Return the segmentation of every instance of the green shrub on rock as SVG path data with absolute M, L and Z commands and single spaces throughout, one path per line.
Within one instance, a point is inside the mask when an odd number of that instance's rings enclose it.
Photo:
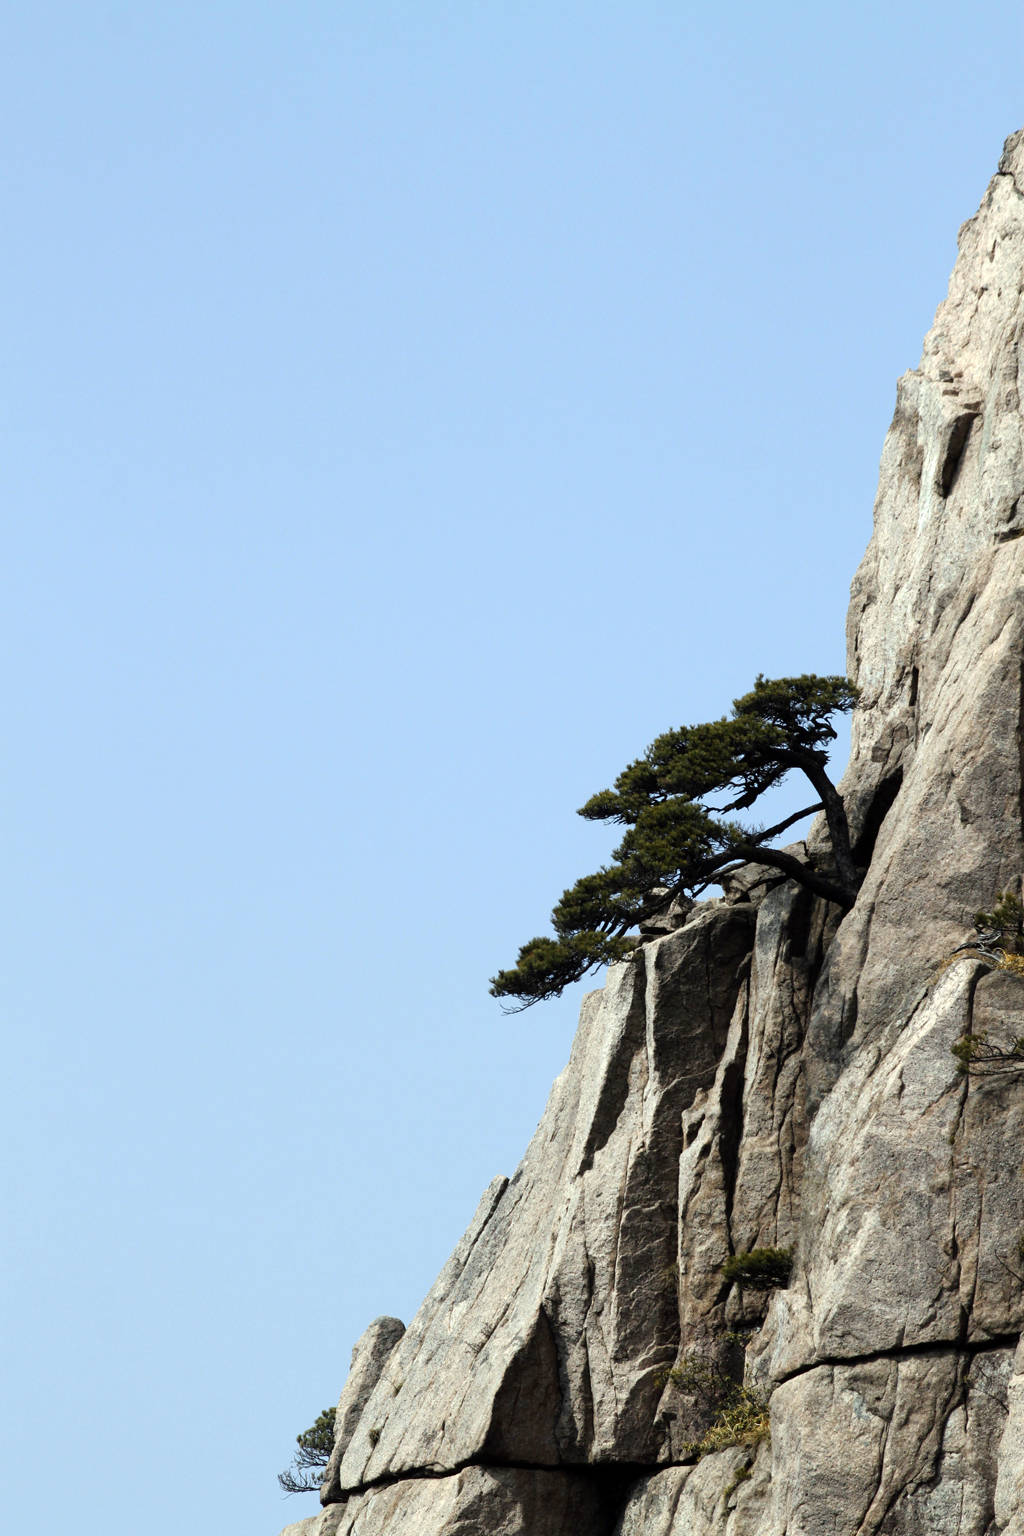
M 967 1032 L 958 1037 L 951 1050 L 963 1074 L 979 1076 L 1024 1069 L 1024 1037 L 1019 1037 L 1005 1044 L 999 1044 L 990 1040 L 986 1032 L 977 1033 Z
M 863 871 L 855 865 L 845 804 L 827 772 L 829 749 L 837 734 L 830 720 L 854 708 L 858 690 L 843 677 L 808 675 L 771 680 L 759 675 L 752 690 L 733 702 L 732 716 L 663 733 L 605 789 L 590 798 L 578 813 L 586 819 L 615 824 L 626 829 L 610 863 L 566 890 L 552 912 L 553 936 L 537 936 L 520 949 L 516 965 L 492 977 L 491 993 L 513 1012 L 554 996 L 599 966 L 629 957 L 641 942 L 635 931 L 667 911 L 679 897 L 693 898 L 749 862 L 763 864 L 847 911 L 853 904 Z M 726 817 L 749 808 L 794 769 L 805 775 L 814 794 L 810 804 L 771 827 L 744 825 Z M 792 824 L 823 811 L 831 845 L 797 857 L 773 844 Z
M 974 926 L 979 935 L 991 935 L 999 941 L 1005 953 L 1024 955 L 1024 906 L 1019 895 L 1011 889 L 998 893 L 992 911 L 978 911 L 974 916 Z
M 692 1353 L 678 1366 L 663 1374 L 663 1383 L 670 1382 L 695 1403 L 707 1426 L 699 1438 L 686 1444 L 684 1450 L 687 1455 L 696 1457 L 736 1446 L 754 1447 L 770 1434 L 769 1398 L 747 1384 L 736 1380 L 719 1366 Z
M 786 1288 L 789 1284 L 792 1267 L 792 1250 L 788 1248 L 759 1248 L 747 1252 L 732 1255 L 722 1267 L 723 1278 L 728 1282 L 735 1282 L 745 1289 L 761 1291 Z
M 296 1437 L 297 1450 L 290 1467 L 278 1475 L 278 1481 L 283 1491 L 288 1494 L 317 1491 L 320 1487 L 333 1449 L 336 1408 L 330 1407 L 321 1412 L 313 1425 Z

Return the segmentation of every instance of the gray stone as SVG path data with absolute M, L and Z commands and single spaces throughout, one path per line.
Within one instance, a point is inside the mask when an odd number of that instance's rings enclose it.
M 345 1516 L 344 1505 L 336 1504 L 312 1516 L 288 1526 L 281 1532 L 279 1536 L 335 1536 Z
M 963 1028 L 1024 1024 L 1024 995 L 963 961 L 943 972 L 940 964 L 970 930 L 971 914 L 1019 876 L 1024 863 L 1021 762 L 1024 542 L 995 540 L 1007 506 L 1024 498 L 1024 453 L 1017 379 L 1018 339 L 1024 326 L 1024 200 L 1018 190 L 1024 147 L 1016 134 L 977 217 L 960 231 L 960 258 L 917 371 L 903 380 L 883 457 L 874 536 L 853 587 L 849 669 L 863 690 L 844 789 L 856 824 L 877 836 L 863 889 L 833 944 L 812 1007 L 803 1054 L 810 1124 L 804 1162 L 798 1270 L 793 1289 L 773 1305 L 761 1350 L 776 1378 L 819 1359 L 1012 1334 L 1024 1327 L 1020 1285 L 1004 1269 L 1024 1220 L 1019 1151 L 1024 1103 L 1017 1083 L 965 1084 L 949 1051 Z M 901 774 L 897 795 L 879 827 L 873 828 L 872 801 Z M 970 409 L 971 430 L 957 437 L 956 423 Z
M 772 1402 L 772 1498 L 757 1536 L 832 1536 L 836 1533 L 948 1533 L 952 1536 L 984 1536 L 992 1529 L 996 1454 L 1006 1414 L 1006 1383 L 1012 1355 L 1008 1350 L 984 1351 L 971 1357 L 953 1350 L 938 1350 L 847 1365 L 820 1365 L 780 1386 Z
M 665 936 L 683 926 L 687 922 L 695 904 L 689 897 L 677 896 L 663 912 L 657 914 L 638 924 L 639 933 L 644 941 Z
M 706 1456 L 694 1466 L 672 1467 L 642 1480 L 631 1492 L 615 1528 L 614 1536 L 759 1536 L 770 1495 L 771 1450 L 767 1442 L 751 1449 L 739 1447 Z
M 280 1536 L 319 1536 L 319 1528 L 322 1511 L 316 1515 L 288 1525 L 281 1531 Z
M 732 901 L 760 901 L 767 892 L 785 883 L 785 878 L 778 869 L 764 864 L 747 863 L 722 876 L 721 885 L 725 898 Z M 781 850 L 801 860 L 806 860 L 807 848 L 804 840 L 786 846 Z
M 342 1459 L 372 1391 L 380 1379 L 389 1358 L 405 1330 L 404 1325 L 399 1319 L 382 1315 L 369 1325 L 353 1348 L 349 1374 L 340 1396 L 336 1411 L 333 1449 L 321 1490 L 321 1499 L 324 1504 L 332 1503 L 340 1496 L 339 1471 Z M 401 1390 L 401 1380 L 392 1376 L 388 1381 L 394 1396 Z
M 997 1473 L 994 1503 L 994 1511 L 997 1527 L 1004 1536 L 1021 1536 L 1024 1531 L 1024 1345 L 1018 1345 L 1007 1387 L 1007 1416 L 997 1454 Z
M 382 1379 L 363 1412 L 341 1465 L 340 1491 L 419 1469 L 450 1470 L 470 1461 L 555 1465 L 593 1460 L 656 1460 L 662 1434 L 655 1422 L 660 1373 L 676 1358 L 679 1327 L 676 1291 L 677 1187 L 682 1111 L 714 1076 L 748 958 L 752 926 L 749 908 L 698 909 L 687 926 L 639 951 L 636 959 L 612 968 L 605 990 L 587 997 L 569 1065 L 556 1082 L 541 1124 L 513 1181 L 493 1184 L 472 1225 L 389 1361 L 388 1373 L 403 1381 L 400 1397 Z
M 753 866 L 729 876 L 724 897 L 648 925 L 636 954 L 585 1000 L 573 1053 L 515 1178 L 497 1180 L 409 1329 L 391 1349 L 368 1343 L 346 1386 L 324 1516 L 290 1528 L 290 1536 L 518 1532 L 540 1536 L 776 1536 L 1024 1536 L 1024 1267 L 1017 1248 L 1024 1225 L 1024 1074 L 964 1079 L 950 1049 L 965 1028 L 1007 1040 L 1024 1033 L 1024 986 L 965 957 L 944 963 L 970 932 L 972 916 L 1024 872 L 1024 431 L 1020 399 L 1024 326 L 1024 133 L 1013 136 L 977 216 L 961 229 L 959 259 L 917 369 L 902 379 L 882 459 L 873 538 L 851 589 L 848 671 L 862 689 L 843 788 L 865 881 L 847 915 Z M 738 1371 L 771 1399 L 771 1443 L 691 1459 L 710 1410 L 670 1367 L 694 1359 Z M 727 1257 L 766 1245 L 793 1249 L 791 1285 L 767 1295 L 724 1283 Z M 820 820 L 806 837 L 811 855 L 828 854 Z M 633 1480 L 619 1489 L 595 1464 Z
M 433 1478 L 409 1478 L 371 1489 L 338 1507 L 338 1523 L 327 1530 L 315 1529 L 297 1536 L 412 1536 L 583 1536 L 583 1532 L 601 1536 L 609 1529 L 609 1517 L 599 1481 L 585 1476 L 542 1470 L 470 1467 L 455 1474 Z

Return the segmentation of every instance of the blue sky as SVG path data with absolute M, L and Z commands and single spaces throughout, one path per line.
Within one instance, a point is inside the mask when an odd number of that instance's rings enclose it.
M 513 1170 L 568 1052 L 578 998 L 507 1019 L 486 991 L 565 886 L 608 854 L 609 838 L 571 813 L 662 729 L 721 714 L 758 673 L 841 672 L 847 587 L 868 538 L 878 456 L 900 373 L 914 364 L 954 260 L 956 227 L 975 210 L 1007 134 L 1023 123 L 1020 9 L 1001 4 L 885 6 L 599 4 L 38 3 L 0 17 L 0 114 L 7 219 L 2 253 L 6 695 L 4 952 L 9 1032 L 4 1112 L 7 1525 L 109 1536 L 205 1530 L 269 1536 L 316 1503 L 281 1499 L 275 1481 L 297 1434 L 338 1394 L 354 1339 L 379 1312 L 410 1318 L 494 1174 Z

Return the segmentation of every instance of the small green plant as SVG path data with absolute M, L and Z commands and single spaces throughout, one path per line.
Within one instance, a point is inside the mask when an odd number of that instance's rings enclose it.
M 684 1445 L 685 1454 L 699 1458 L 706 1454 L 739 1445 L 753 1447 L 768 1436 L 770 1429 L 768 1397 L 752 1388 L 735 1380 L 720 1368 L 697 1356 L 690 1356 L 678 1367 L 664 1373 L 663 1382 L 672 1382 L 684 1393 L 694 1399 L 700 1411 L 710 1422 L 701 1437 Z
M 975 936 L 954 950 L 942 963 L 942 970 L 961 959 L 967 959 L 1024 981 L 1024 903 L 1015 891 L 1008 889 L 998 893 L 991 911 L 980 911 L 974 914 Z M 992 1040 L 986 1032 L 967 1029 L 950 1048 L 963 1074 L 979 1076 L 1024 1069 L 1024 1035 L 1003 1044 Z
M 962 958 L 983 963 L 992 969 L 1005 971 L 1024 980 L 1024 904 L 1015 892 L 1009 889 L 998 894 L 991 911 L 977 911 L 973 917 L 974 936 L 959 946 L 940 963 L 941 971 Z
M 690 1355 L 678 1366 L 662 1371 L 654 1378 L 657 1386 L 664 1386 L 670 1382 L 689 1395 L 693 1396 L 706 1408 L 716 1411 L 735 1386 L 735 1382 L 723 1371 L 696 1355 Z
M 722 1336 L 724 1341 L 727 1345 L 745 1350 L 758 1330 L 755 1324 L 747 1327 L 728 1331 Z
M 747 1456 L 738 1463 L 734 1471 L 734 1475 L 723 1491 L 722 1500 L 723 1505 L 727 1505 L 742 1484 L 752 1476 L 753 1466 L 753 1457 Z
M 313 1425 L 296 1437 L 297 1450 L 290 1467 L 278 1475 L 278 1483 L 286 1494 L 311 1492 L 319 1489 L 333 1449 L 336 1409 L 332 1406 L 321 1412 Z
M 979 935 L 997 937 L 1004 950 L 1016 955 L 1024 955 L 1024 904 L 1018 894 L 1011 889 L 998 893 L 992 911 L 980 911 L 974 914 L 974 926 Z
M 738 1385 L 713 1422 L 701 1437 L 685 1447 L 686 1452 L 698 1457 L 739 1445 L 752 1448 L 768 1437 L 770 1430 L 769 1404 L 765 1396 L 745 1386 Z
M 992 1042 L 986 1032 L 976 1033 L 964 1032 L 950 1049 L 957 1060 L 961 1073 L 975 1076 L 992 1075 L 997 1073 L 1024 1069 L 1024 1037 L 1018 1037 L 1007 1045 L 1002 1046 Z
M 789 1284 L 792 1267 L 792 1248 L 759 1248 L 746 1252 L 732 1255 L 722 1266 L 722 1276 L 729 1283 L 735 1282 L 745 1289 L 760 1291 L 786 1288 Z
M 371 1446 L 375 1448 L 379 1442 L 382 1432 L 381 1427 L 373 1427 L 368 1431 L 368 1436 Z

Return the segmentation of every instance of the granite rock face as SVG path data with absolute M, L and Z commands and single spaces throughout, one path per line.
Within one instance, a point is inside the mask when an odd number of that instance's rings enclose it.
M 659 1457 L 658 1378 L 674 1361 L 680 1339 L 676 1284 L 678 1163 L 682 1145 L 681 1114 L 713 1080 L 744 981 L 753 925 L 752 909 L 721 907 L 702 912 L 681 929 L 644 948 L 637 962 L 617 967 L 603 991 L 588 996 L 570 1062 L 554 1086 L 541 1124 L 514 1179 L 492 1184 L 457 1250 L 392 1354 L 339 1464 L 340 1492 L 425 1469 L 450 1472 L 469 1462 L 555 1467 L 595 1461 L 650 1462 Z
M 611 1536 L 609 1503 L 599 1482 L 581 1476 L 543 1470 L 472 1466 L 446 1476 L 409 1478 L 370 1488 L 341 1503 L 330 1504 L 321 1514 L 286 1528 L 282 1536 L 419 1536 L 428 1531 L 434 1536 L 581 1536 L 586 1531 Z
M 336 1408 L 333 1450 L 324 1481 L 321 1501 L 328 1504 L 341 1496 L 339 1472 L 342 1460 L 372 1392 L 379 1382 L 387 1362 L 405 1331 L 404 1324 L 398 1319 L 382 1315 L 370 1324 L 353 1348 L 349 1373 Z
M 518 1172 L 488 1189 L 470 1227 L 407 1331 L 375 1323 L 357 1346 L 320 1514 L 289 1528 L 289 1536 L 485 1536 L 994 1536 L 1024 1536 L 1024 1073 L 965 1080 L 950 1049 L 965 1028 L 1005 1041 L 1024 1033 L 1024 984 L 970 960 L 942 963 L 970 933 L 972 915 L 1024 872 L 1024 419 L 1021 412 L 1024 320 L 1024 133 L 1011 138 L 977 216 L 961 229 L 959 259 L 918 368 L 901 380 L 882 459 L 874 534 L 851 591 L 848 671 L 862 690 L 843 789 L 865 877 L 855 907 L 846 915 L 767 871 L 732 878 L 721 900 L 676 908 L 584 1004 L 574 1049 Z M 698 1457 L 693 1447 L 718 1412 L 694 1378 L 694 1363 L 716 1380 L 745 1377 L 752 1401 L 770 1402 L 770 1438 L 751 1423 L 735 1444 Z M 793 1250 L 789 1288 L 760 1293 L 722 1280 L 724 1259 L 763 1246 Z M 823 849 L 824 828 L 813 827 L 807 846 Z
M 771 1453 L 767 1443 L 750 1451 L 741 1447 L 709 1455 L 694 1465 L 673 1466 L 638 1481 L 628 1497 L 614 1529 L 614 1536 L 756 1536 L 766 1513 L 771 1495 Z

